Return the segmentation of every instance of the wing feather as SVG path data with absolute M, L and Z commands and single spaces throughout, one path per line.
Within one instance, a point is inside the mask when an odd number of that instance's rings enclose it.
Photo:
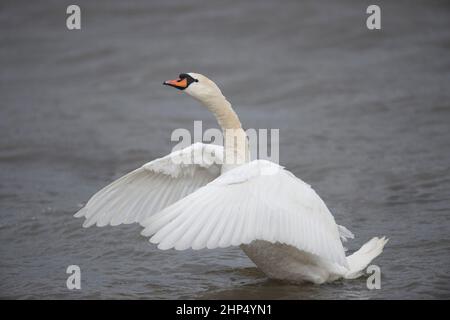
M 126 224 L 138 222 L 142 224 L 145 220 L 190 194 L 219 176 L 223 154 L 223 147 L 219 146 L 197 143 L 182 150 L 176 151 L 164 157 L 150 162 L 118 179 L 102 189 L 93 196 L 81 210 L 76 213 L 74 217 L 85 217 L 84 227 L 95 225 L 100 226 Z
M 190 248 L 195 249 L 225 247 L 232 245 L 247 244 L 255 240 L 263 240 L 288 244 L 342 265 L 347 266 L 344 252 L 335 220 L 324 203 L 311 187 L 287 171 L 275 164 L 264 160 L 256 160 L 229 171 L 181 200 L 145 220 L 142 224 L 144 228 L 142 235 L 149 236 L 152 243 L 158 243 L 161 249 L 175 248 L 180 250 Z

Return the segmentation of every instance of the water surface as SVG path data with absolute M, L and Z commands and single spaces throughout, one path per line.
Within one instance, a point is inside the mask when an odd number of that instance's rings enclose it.
M 382 30 L 373 32 L 365 28 L 367 1 L 177 1 L 78 1 L 82 9 L 82 31 L 68 31 L 65 26 L 66 1 L 1 1 L 0 16 L 0 296 L 7 298 L 59 299 L 124 298 L 164 299 L 175 298 L 375 299 L 450 298 L 450 89 L 450 6 L 444 1 L 378 1 L 382 8 Z M 238 248 L 195 251 L 159 251 L 141 236 L 139 225 L 84 229 L 72 215 L 97 190 L 114 179 L 152 159 L 167 154 L 173 147 L 169 137 L 174 128 L 193 128 L 193 120 L 203 120 L 204 128 L 217 127 L 213 117 L 193 100 L 161 85 L 162 81 L 187 71 L 202 72 L 215 80 L 235 107 L 246 128 L 280 128 L 280 162 L 316 189 L 332 211 L 338 223 L 347 226 L 357 237 L 347 245 L 352 252 L 373 236 L 387 235 L 391 239 L 382 255 L 374 261 L 382 270 L 382 289 L 369 291 L 364 279 L 321 285 L 294 285 L 268 280 Z M 65 287 L 67 265 L 78 264 L 82 271 L 82 290 L 70 291 Z

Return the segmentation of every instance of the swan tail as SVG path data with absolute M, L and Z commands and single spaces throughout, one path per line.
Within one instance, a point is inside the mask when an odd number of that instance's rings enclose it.
M 389 240 L 385 237 L 380 238 L 374 237 L 369 241 L 362 246 L 359 250 L 355 252 L 351 255 L 347 257 L 346 256 L 349 267 L 349 271 L 345 274 L 344 278 L 349 279 L 355 279 L 359 277 L 363 274 L 364 270 L 369 264 L 375 258 L 382 253 L 384 247 Z

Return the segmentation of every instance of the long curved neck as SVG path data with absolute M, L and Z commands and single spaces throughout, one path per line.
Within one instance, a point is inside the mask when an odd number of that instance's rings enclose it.
M 222 95 L 218 96 L 208 99 L 203 102 L 208 109 L 215 115 L 216 119 L 223 130 L 230 129 L 242 129 L 241 123 L 237 115 L 233 109 L 229 101 Z
M 222 166 L 222 172 L 224 172 L 249 161 L 250 159 L 248 143 L 246 134 L 237 115 L 233 109 L 229 101 L 222 95 L 219 95 L 201 102 L 215 115 L 218 123 L 221 127 L 224 135 L 224 162 Z

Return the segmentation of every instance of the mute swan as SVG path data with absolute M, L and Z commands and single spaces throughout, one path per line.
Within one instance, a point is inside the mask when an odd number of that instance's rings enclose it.
M 334 218 L 324 203 L 311 187 L 277 164 L 264 160 L 249 161 L 246 136 L 238 117 L 215 83 L 201 74 L 189 73 L 180 75 L 179 79 L 166 81 L 164 84 L 181 90 L 199 101 L 214 114 L 225 134 L 225 147 L 198 143 L 148 163 L 117 180 L 96 193 L 75 216 L 86 218 L 83 227 L 140 223 L 144 228 L 141 235 L 148 237 L 163 250 L 173 248 L 180 250 L 240 246 L 252 261 L 270 278 L 298 282 L 307 281 L 319 284 L 341 278 L 352 279 L 360 276 L 369 263 L 380 254 L 388 240 L 384 238 L 373 238 L 352 255 L 346 257 L 341 239 L 353 238 L 353 234 L 344 227 L 336 224 Z M 239 144 L 235 141 L 246 141 Z

